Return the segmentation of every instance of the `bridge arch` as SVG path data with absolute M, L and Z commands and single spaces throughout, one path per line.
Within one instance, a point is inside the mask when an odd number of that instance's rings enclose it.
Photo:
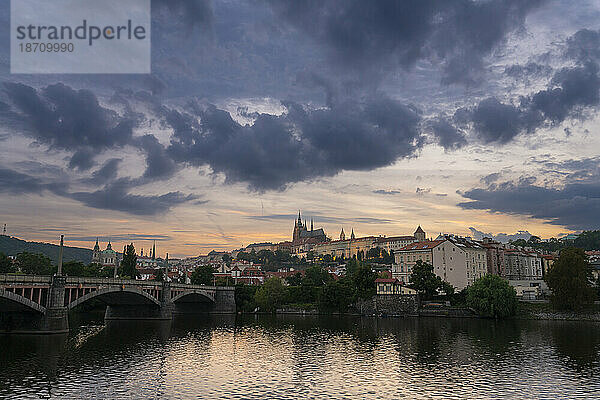
M 207 302 L 214 303 L 215 301 L 214 294 L 201 289 L 190 289 L 192 290 L 187 290 L 173 297 L 172 300 L 173 303 L 194 302 Z
M 86 294 L 68 304 L 68 308 L 72 309 L 92 299 L 96 298 L 108 305 L 116 306 L 119 305 L 147 305 L 160 307 L 161 302 L 149 294 L 138 288 L 116 287 L 104 287 Z
M 46 308 L 41 305 L 30 300 L 22 296 L 12 292 L 0 289 L 0 311 L 32 311 L 37 312 L 43 314 L 46 312 Z

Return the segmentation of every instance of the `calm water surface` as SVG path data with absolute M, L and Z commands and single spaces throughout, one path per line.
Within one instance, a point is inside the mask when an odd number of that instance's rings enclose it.
M 0 336 L 0 398 L 129 399 L 229 398 L 246 399 L 335 399 L 471 399 L 475 398 L 548 399 L 600 398 L 600 324 L 593 323 L 517 321 L 502 322 L 460 319 L 386 319 L 318 317 L 226 317 L 202 317 L 178 319 L 171 323 L 112 323 L 105 326 L 101 320 L 73 322 L 71 334 L 62 336 Z

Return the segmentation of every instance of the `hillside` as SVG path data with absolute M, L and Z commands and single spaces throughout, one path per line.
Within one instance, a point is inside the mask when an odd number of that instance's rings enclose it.
M 57 264 L 58 260 L 59 246 L 54 244 L 35 242 L 30 242 L 13 237 L 4 235 L 0 235 L 0 252 L 4 253 L 7 255 L 16 255 L 21 252 L 40 253 L 45 255 L 51 259 L 54 264 Z M 64 246 L 63 258 L 64 262 L 73 260 L 82 262 L 88 265 L 91 261 L 92 255 L 92 250 L 83 248 Z

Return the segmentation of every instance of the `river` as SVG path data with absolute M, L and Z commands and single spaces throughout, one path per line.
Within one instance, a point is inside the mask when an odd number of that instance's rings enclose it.
M 599 398 L 600 394 L 600 324 L 552 321 L 502 321 L 434 318 L 380 319 L 354 317 L 231 316 L 179 318 L 171 322 L 115 322 L 104 325 L 102 319 L 74 320 L 69 335 L 35 336 L 0 336 L 0 398 L 115 399 L 175 399 L 188 398 L 265 399 L 472 399 L 476 398 L 549 399 Z

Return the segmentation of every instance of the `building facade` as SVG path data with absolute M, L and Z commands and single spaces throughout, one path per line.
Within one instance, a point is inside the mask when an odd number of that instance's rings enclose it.
M 107 267 L 111 267 L 118 266 L 119 260 L 117 252 L 113 250 L 110 241 L 109 241 L 105 250 L 100 250 L 98 238 L 93 249 L 92 258 L 92 263 L 101 265 Z
M 392 269 L 392 277 L 397 279 L 406 284 L 410 284 L 410 276 L 417 261 L 421 261 L 432 265 L 434 273 L 460 291 L 470 285 L 477 279 L 484 276 L 487 272 L 487 260 L 485 248 L 476 243 L 456 238 L 443 237 L 438 239 L 412 243 L 395 252 L 395 263 Z

